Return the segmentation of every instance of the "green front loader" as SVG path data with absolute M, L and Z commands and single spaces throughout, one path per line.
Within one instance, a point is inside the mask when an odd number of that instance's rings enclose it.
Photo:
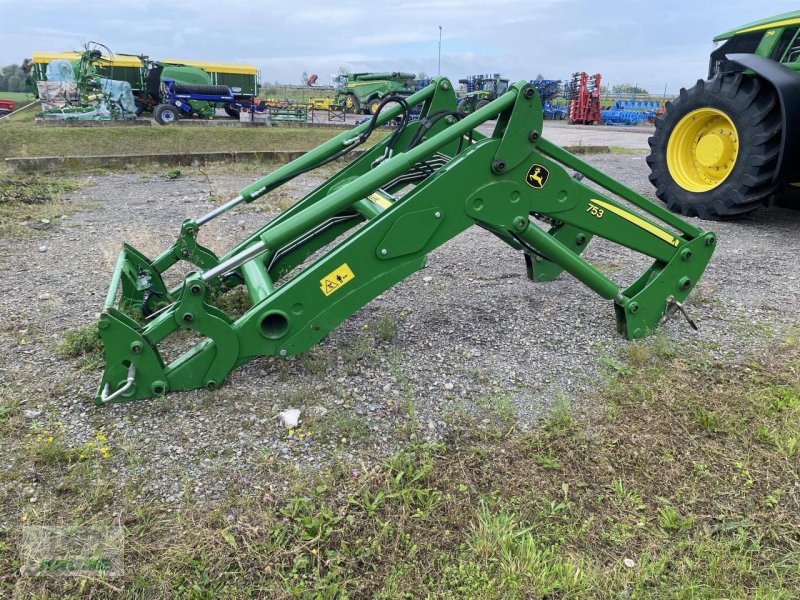
M 678 98 L 666 104 L 666 113 L 655 121 L 656 131 L 650 139 L 651 152 L 647 159 L 651 169 L 650 180 L 656 188 L 656 194 L 672 210 L 686 215 L 714 219 L 739 217 L 779 199 L 800 208 L 800 199 L 796 185 L 800 187 L 800 10 L 750 23 L 719 35 L 713 39 L 718 46 L 711 54 L 708 76 L 689 89 L 681 89 Z
M 125 243 L 119 256 L 98 324 L 106 366 L 95 399 L 100 404 L 142 399 L 182 390 L 219 387 L 232 370 L 261 355 L 285 357 L 305 352 L 365 304 L 425 266 L 429 253 L 471 227 L 481 227 L 518 252 L 529 278 L 541 286 L 566 271 L 613 306 L 617 331 L 628 338 L 645 337 L 676 312 L 702 275 L 715 249 L 716 235 L 688 223 L 543 138 L 543 106 L 532 84 L 519 81 L 491 103 L 467 116 L 457 111 L 454 90 L 448 79 L 440 78 L 408 98 L 386 96 L 370 121 L 341 134 L 244 188 L 239 195 L 205 215 L 184 221 L 176 242 L 153 259 Z M 310 170 L 336 161 L 367 141 L 374 129 L 401 117 L 401 126 L 271 221 L 260 225 L 222 257 L 199 244 L 198 232 L 211 221 L 242 204 L 252 202 Z M 580 256 L 595 236 L 648 257 L 648 265 L 637 280 L 624 287 Z M 237 287 L 246 291 L 250 306 L 242 315 L 227 314 L 220 299 Z M 164 274 L 181 261 L 191 269 L 178 286 L 166 286 Z M 607 320 L 564 298 L 561 309 L 579 319 Z M 171 361 L 164 360 L 176 340 L 194 339 L 193 346 Z M 495 120 L 492 135 L 483 135 L 477 128 Z M 412 108 L 422 105 L 420 119 L 410 120 Z M 479 302 L 465 291 L 463 303 Z M 464 257 L 474 256 L 473 249 L 464 248 Z M 533 286 L 530 293 L 549 293 Z

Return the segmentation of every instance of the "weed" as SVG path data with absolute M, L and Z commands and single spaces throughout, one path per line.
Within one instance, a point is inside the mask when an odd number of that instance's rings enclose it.
M 252 306 L 252 301 L 247 291 L 244 287 L 239 287 L 215 296 L 211 298 L 210 303 L 222 310 L 232 319 L 236 320 L 247 312 Z
M 183 175 L 180 169 L 169 169 L 162 174 L 162 177 L 169 180 L 175 180 L 181 178 Z
M 683 517 L 672 505 L 658 509 L 658 524 L 666 533 L 674 533 L 684 529 L 691 528 L 694 521 L 692 517 Z
M 78 358 L 78 363 L 81 368 L 92 369 L 100 367 L 102 363 L 102 359 L 103 345 L 96 325 L 90 325 L 66 331 L 63 336 L 59 351 L 63 356 Z
M 547 429 L 556 432 L 562 431 L 568 429 L 574 424 L 574 420 L 568 400 L 562 395 L 557 395 L 554 405 L 550 413 L 544 422 Z
M 325 352 L 318 348 L 311 348 L 311 349 L 301 354 L 297 355 L 297 359 L 305 372 L 311 375 L 315 375 L 324 374 L 327 370 L 330 364 L 329 358 Z
M 395 318 L 390 315 L 384 315 L 377 323 L 376 329 L 378 337 L 382 342 L 387 343 L 392 341 L 396 337 L 398 328 Z

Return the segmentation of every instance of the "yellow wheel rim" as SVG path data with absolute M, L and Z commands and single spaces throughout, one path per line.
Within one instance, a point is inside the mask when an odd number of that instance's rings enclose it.
M 352 108 L 353 106 L 353 101 L 351 97 L 347 97 L 345 103 L 348 108 Z
M 682 118 L 672 131 L 667 146 L 667 164 L 670 174 L 675 182 L 684 189 L 691 192 L 707 192 L 719 186 L 730 174 L 736 162 L 739 150 L 738 132 L 730 117 L 720 110 L 709 108 L 702 108 L 691 112 Z
M 371 114 L 375 114 L 379 105 L 379 103 L 372 103 L 370 106 L 370 110 Z

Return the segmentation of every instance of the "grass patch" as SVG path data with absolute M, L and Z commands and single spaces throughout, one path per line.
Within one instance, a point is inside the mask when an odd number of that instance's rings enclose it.
M 790 599 L 800 588 L 800 535 L 798 461 L 791 448 L 800 428 L 800 341 L 795 340 L 738 363 L 707 365 L 702 355 L 671 355 L 663 342 L 628 351 L 589 410 L 573 414 L 566 399 L 559 399 L 551 415 L 532 431 L 491 438 L 467 432 L 448 444 L 413 444 L 383 461 L 334 458 L 331 465 L 310 475 L 272 458 L 245 483 L 231 486 L 218 504 L 204 505 L 187 502 L 169 512 L 154 502 L 108 507 L 108 498 L 123 499 L 133 495 L 108 475 L 104 455 L 114 456 L 115 447 L 107 442 L 83 460 L 54 448 L 36 452 L 37 471 L 48 485 L 39 487 L 38 505 L 57 497 L 59 515 L 77 520 L 88 498 L 95 519 L 111 519 L 111 510 L 124 515 L 127 540 L 124 576 L 111 582 L 78 578 L 24 578 L 14 566 L 20 537 L 12 528 L 0 546 L 1 590 L 21 596 L 163 597 L 378 598 L 733 598 Z M 358 425 L 343 411 L 326 417 L 336 435 L 356 437 Z M 292 477 L 284 491 L 273 485 L 277 475 Z M 506 400 L 486 401 L 505 410 Z M 700 414 L 714 415 L 713 427 Z M 31 509 L 22 502 L 12 513 Z
M 649 149 L 645 148 L 631 147 L 614 146 L 610 146 L 609 149 L 612 154 L 632 155 L 645 154 L 649 153 Z
M 191 152 L 277 150 L 284 151 L 308 150 L 339 134 L 343 130 L 331 129 L 278 127 L 270 128 L 190 127 L 90 127 L 52 127 L 38 126 L 32 123 L 12 123 L 0 127 L 0 158 L 36 156 L 115 155 L 157 153 L 185 154 Z M 386 135 L 386 131 L 375 131 L 366 145 L 376 142 Z
M 59 353 L 63 356 L 76 358 L 78 362 L 78 366 L 83 369 L 95 369 L 102 366 L 103 356 L 103 346 L 96 323 L 91 325 L 70 330 L 65 332 L 61 343 L 59 347 Z
M 18 175 L 12 176 L 0 177 L 0 236 L 13 235 L 24 236 L 33 234 L 38 228 L 44 230 L 48 228 L 50 222 L 61 216 L 73 213 L 79 208 L 78 204 L 67 203 L 63 201 L 63 194 L 78 189 L 81 185 L 73 180 L 61 179 L 43 176 Z

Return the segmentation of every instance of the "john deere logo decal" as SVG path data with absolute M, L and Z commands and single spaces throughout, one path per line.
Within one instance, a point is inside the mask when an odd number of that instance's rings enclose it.
M 526 182 L 532 187 L 536 189 L 541 189 L 545 186 L 549 176 L 549 171 L 544 166 L 537 164 L 533 164 L 527 173 Z

